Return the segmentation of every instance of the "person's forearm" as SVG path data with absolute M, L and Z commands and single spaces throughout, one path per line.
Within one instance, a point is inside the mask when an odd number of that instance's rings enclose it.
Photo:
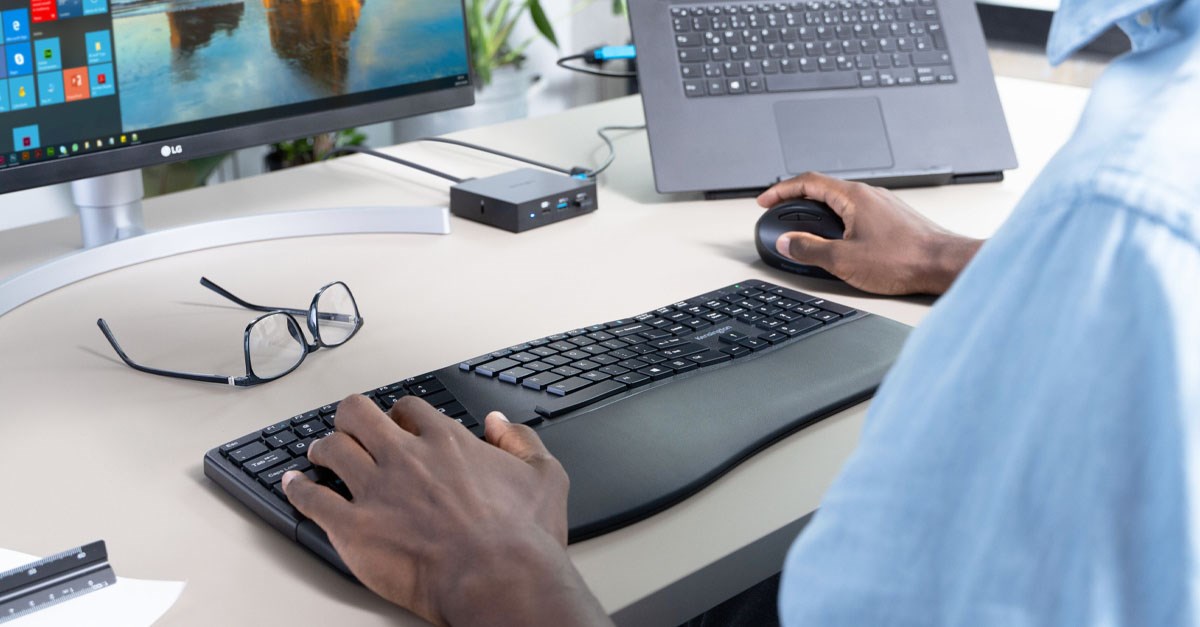
M 946 292 L 979 250 L 986 240 L 980 240 L 949 233 L 947 233 L 936 238 L 928 247 L 929 254 L 926 260 L 922 283 L 922 291 L 929 294 L 940 295 Z
M 488 558 L 469 560 L 455 590 L 460 596 L 447 605 L 444 616 L 452 627 L 495 626 L 531 626 L 580 627 L 611 626 L 612 622 L 589 589 L 563 549 L 552 541 L 524 545 L 519 551 L 522 559 L 513 560 L 513 548 L 498 552 L 504 555 L 502 564 L 494 567 L 488 563 Z

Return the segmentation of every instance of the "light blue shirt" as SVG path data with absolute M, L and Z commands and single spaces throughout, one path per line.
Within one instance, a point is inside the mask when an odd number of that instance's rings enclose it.
M 778 605 L 785 625 L 1095 625 L 1156 626 L 1200 623 L 1198 564 L 1200 536 L 1200 0 L 1065 0 L 1055 19 L 1048 53 L 1058 62 L 1116 22 L 1130 35 L 1135 51 L 1113 62 L 1096 84 L 1078 128 L 1003 226 L 912 336 L 870 408 L 859 446 L 787 558 Z

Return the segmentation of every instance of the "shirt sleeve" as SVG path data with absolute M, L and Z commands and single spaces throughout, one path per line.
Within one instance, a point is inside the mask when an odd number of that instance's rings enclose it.
M 1200 247 L 1185 235 L 1119 201 L 1090 192 L 1030 201 L 987 246 L 912 336 L 872 404 L 858 448 L 787 558 L 778 604 L 785 625 L 918 625 L 1043 624 L 1165 625 L 1193 623 L 1196 489 L 1196 423 L 1200 412 Z

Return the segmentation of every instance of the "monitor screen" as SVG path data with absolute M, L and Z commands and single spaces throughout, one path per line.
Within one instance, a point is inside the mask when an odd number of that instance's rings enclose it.
M 185 158 L 471 103 L 470 75 L 463 0 L 0 0 L 0 192 Z

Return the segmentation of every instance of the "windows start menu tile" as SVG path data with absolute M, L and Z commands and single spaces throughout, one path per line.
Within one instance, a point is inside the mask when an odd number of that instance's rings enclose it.
M 112 19 L 107 0 L 0 0 L 0 167 L 8 167 L 117 146 L 115 138 L 122 137 L 117 70 L 119 66 L 113 46 Z

